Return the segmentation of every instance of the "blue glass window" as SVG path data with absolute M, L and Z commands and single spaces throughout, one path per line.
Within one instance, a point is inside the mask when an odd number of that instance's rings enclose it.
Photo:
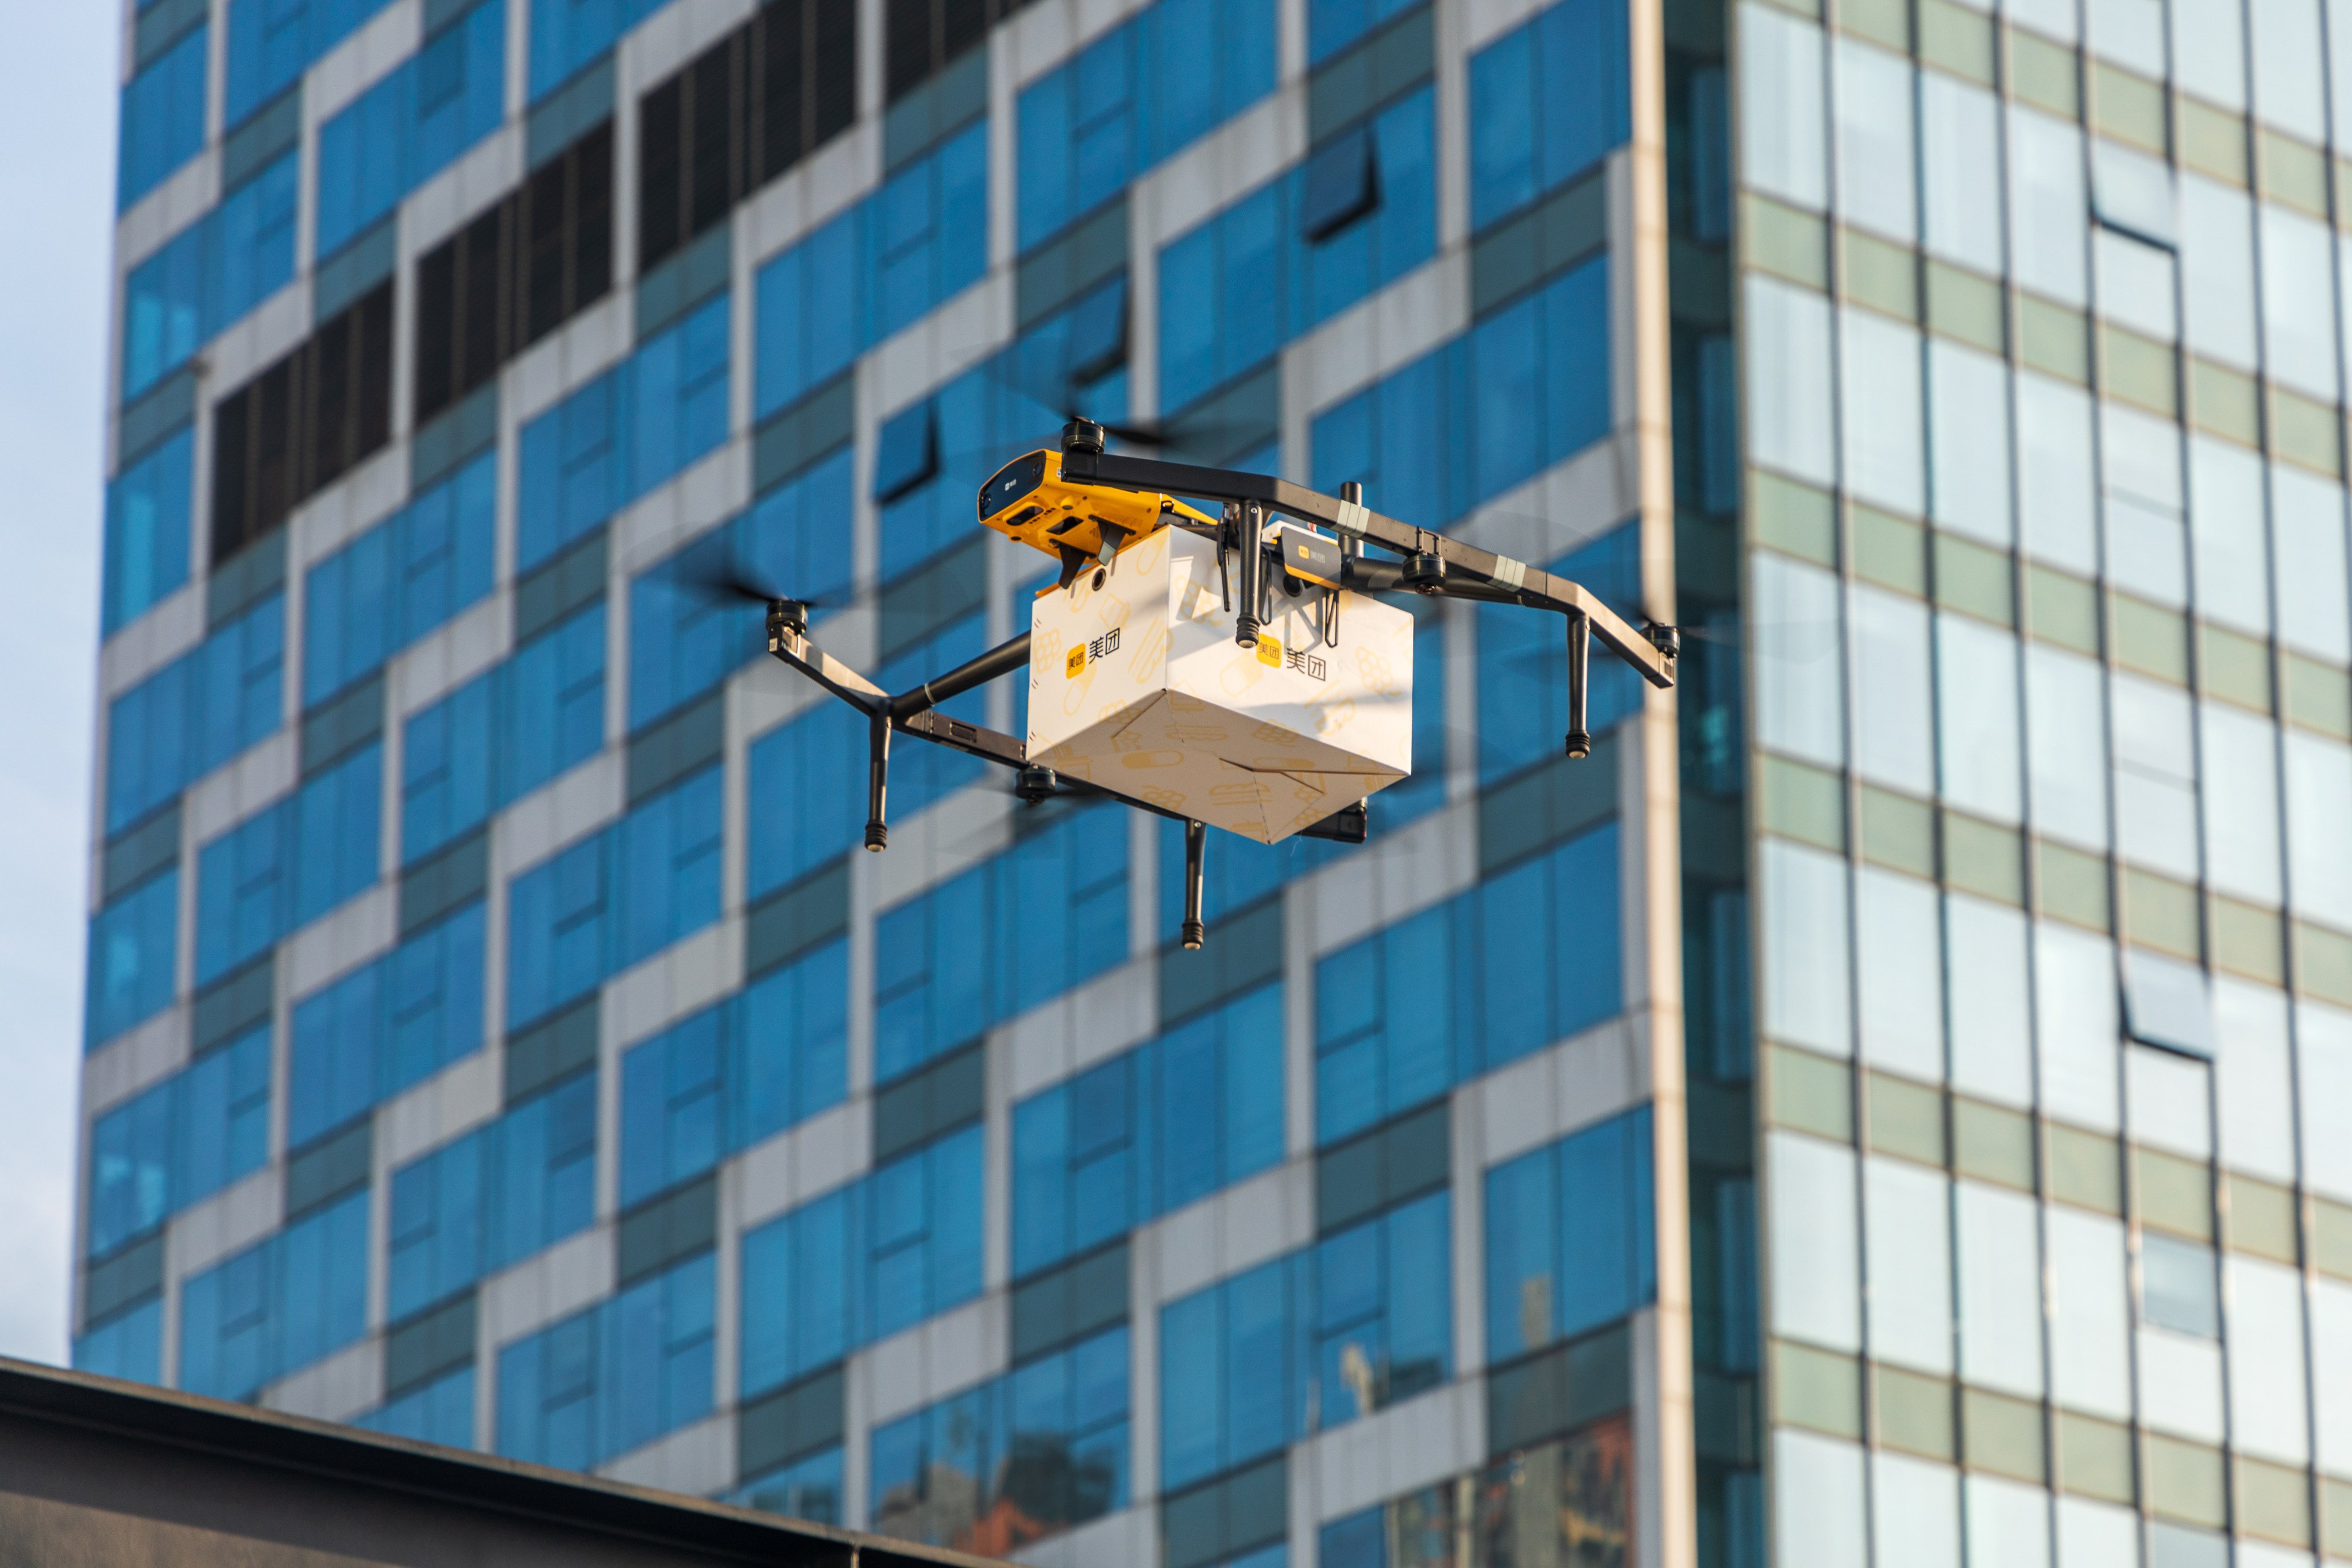
M 740 1506 L 824 1524 L 844 1524 L 843 1507 L 843 1449 L 835 1446 L 743 1482 L 728 1500 Z
M 184 426 L 126 468 L 110 485 L 107 500 L 102 619 L 104 632 L 111 634 L 186 582 L 189 569 L 193 430 Z
M 631 356 L 522 427 L 520 441 L 520 569 L 536 566 L 725 441 L 728 429 L 730 294 L 721 294 L 666 331 L 642 342 Z
M 234 323 L 293 279 L 299 154 L 290 152 L 226 195 L 221 202 L 131 271 L 125 284 L 122 395 L 126 403 L 189 360 L 201 344 Z
M 881 1534 L 961 1550 L 1007 1549 L 1124 1508 L 1128 1497 L 1129 1335 L 1122 1325 L 873 1430 L 871 1447 L 874 1529 Z M 1008 1542 L 1002 1515 L 1010 1510 L 1019 1521 Z
M 1118 963 L 1128 956 L 1126 813 L 1099 807 L 1069 814 L 1020 840 L 982 865 L 883 913 L 877 925 L 875 1078 L 883 1083 Z
M 98 1258 L 163 1224 L 166 1219 L 263 1165 L 267 1160 L 271 1066 L 269 1027 L 263 1024 L 95 1120 L 89 1138 L 88 1255 Z
M 879 1340 L 981 1293 L 984 1129 L 974 1125 L 876 1169 L 866 1180 L 868 1337 Z
M 1575 177 L 1629 139 L 1630 59 L 1622 0 L 1562 0 L 1473 56 L 1469 63 L 1472 223 L 1481 228 Z
M 1308 37 L 1310 66 L 1320 63 L 1390 19 L 1413 7 L 1420 0 L 1308 0 Z
M 1568 722 L 1564 639 L 1559 623 L 1492 606 L 1481 606 L 1477 612 L 1480 779 L 1486 783 L 1559 754 Z M 1632 623 L 1641 623 L 1640 530 L 1632 522 L 1613 530 L 1546 568 L 1581 584 Z M 1630 667 L 1596 647 L 1590 667 L 1587 725 L 1597 735 L 1640 708 L 1641 679 Z
M 506 24 L 505 0 L 487 0 L 425 42 L 422 48 L 320 128 L 318 163 L 315 257 L 330 256 L 500 124 L 503 115 Z
M 1443 1383 L 1449 1374 L 1451 1341 L 1450 1197 L 1442 1192 L 1400 1206 L 1386 1215 L 1326 1238 L 1312 1248 L 1312 1314 L 1307 1323 L 1317 1425 L 1325 1428 L 1344 1424 Z
M 509 1458 L 571 1469 L 587 1469 L 709 1415 L 715 1394 L 713 1259 L 707 1252 L 636 1283 L 581 1313 L 499 1349 L 498 1360 L 497 1452 Z
M 296 793 L 205 845 L 198 856 L 196 979 L 205 984 L 268 950 L 279 938 L 366 889 L 378 878 L 383 747 L 377 742 L 305 781 Z
M 1307 238 L 1307 163 L 1296 166 L 1167 245 L 1160 253 L 1161 404 L 1171 412 L 1274 356 L 1286 343 L 1430 258 L 1436 247 L 1433 92 L 1424 88 L 1384 110 L 1370 121 L 1365 146 L 1378 200 L 1361 215 L 1311 242 Z
M 1438 1192 L 1163 1307 L 1160 1320 L 1163 1485 L 1171 1490 L 1273 1453 L 1313 1430 L 1339 1426 L 1444 1382 L 1450 1375 L 1451 1314 L 1450 1196 Z
M 153 1384 L 161 1383 L 162 1298 L 157 1295 L 92 1327 L 73 1341 L 72 1364 L 76 1370 L 131 1381 Z
M 764 418 L 845 369 L 864 350 L 921 317 L 981 277 L 986 266 L 987 200 L 987 125 L 983 120 L 900 170 L 879 190 L 761 268 L 757 279 L 757 415 Z
M 1322 959 L 1317 970 L 1317 1112 L 1318 1142 L 1328 1143 L 1446 1091 L 1454 1083 L 1528 1054 L 1618 1013 L 1622 1005 L 1617 826 L 1612 822 L 1567 841 L 1444 903 Z
M 731 672 L 765 653 L 765 623 L 756 605 L 712 592 L 705 584 L 730 572 L 793 596 L 820 600 L 843 594 L 849 585 L 852 448 L 845 447 L 763 495 L 751 508 L 635 578 L 631 586 L 630 724 L 642 727 L 718 685 Z
M 108 715 L 106 827 L 110 836 L 133 824 L 215 767 L 278 729 L 282 714 L 284 598 L 274 595 L 215 631 L 195 648 L 112 701 Z
M 608 977 L 719 919 L 721 771 L 713 766 L 641 804 L 617 821 L 514 879 L 509 895 L 508 1027 L 519 1028 L 593 989 Z
M 410 938 L 393 952 L 325 988 L 295 1001 L 292 1013 L 288 1142 L 296 1147 L 345 1122 L 478 1047 L 482 1041 L 485 941 L 483 907 L 478 902 Z
M 1439 528 L 1605 437 L 1611 428 L 1607 259 L 1603 256 L 1576 267 L 1475 325 L 1470 331 L 1314 416 L 1310 428 L 1315 473 L 1363 477 L 1369 506 L 1418 526 Z
M 529 91 L 534 100 L 601 57 L 629 29 L 668 0 L 531 0 L 530 30 Z
M 414 863 L 478 826 L 491 814 L 601 750 L 604 725 L 605 610 L 601 601 L 518 649 L 509 658 L 412 717 L 404 728 L 403 862 Z
M 848 980 L 846 942 L 836 939 L 768 973 L 740 993 L 631 1048 L 623 1058 L 621 1203 L 625 1206 L 713 1167 L 721 1160 L 835 1103 L 845 1096 Z
M 209 26 L 201 23 L 141 71 L 122 89 L 118 178 L 118 206 L 125 209 L 204 148 Z
M 1159 0 L 1024 90 L 1019 100 L 1019 247 L 1024 250 L 1049 237 L 1087 209 L 1115 195 L 1166 159 L 1271 92 L 1276 83 L 1276 11 L 1256 0 Z
M 1284 1132 L 1283 991 L 1278 984 L 1247 994 L 1015 1106 L 1013 1112 L 1013 1270 L 1016 1277 L 1047 1267 L 1281 1162 Z
M 489 593 L 493 576 L 497 466 L 495 451 L 485 455 L 310 569 L 306 578 L 304 701 L 314 704 L 381 666 L 385 660 Z
M 597 1075 L 591 1069 L 510 1108 L 496 1121 L 394 1171 L 391 1183 L 388 1311 L 398 1321 L 588 1226 L 593 1217 Z
M 740 1247 L 742 1330 L 739 1392 L 745 1400 L 838 1362 L 864 1341 L 860 1321 L 862 1268 L 858 1259 L 865 1184 L 860 1181 L 824 1194 L 742 1235 Z
M 977 1124 L 945 1134 L 842 1187 L 744 1234 L 741 1244 L 742 1395 L 745 1399 L 835 1363 L 860 1345 L 888 1336 L 981 1294 L 984 1130 Z
M 188 1281 L 183 1288 L 179 1386 L 192 1393 L 234 1400 L 249 1398 L 264 1385 L 359 1339 L 364 1331 L 367 1297 L 369 1194 L 364 1189 L 310 1215 Z
M 90 921 L 86 972 L 85 1045 L 91 1049 L 168 1007 L 174 993 L 177 923 L 180 879 L 176 867 L 114 900 Z
M 495 673 L 493 689 L 495 728 L 494 772 L 489 795 L 493 810 L 532 791 L 602 749 L 605 729 L 606 609 L 601 601 L 518 649 Z
M 229 0 L 227 17 L 228 38 L 226 124 L 232 128 L 302 75 L 307 68 L 389 4 L 391 0 Z
M 382 775 L 382 747 L 373 744 L 304 783 L 294 798 L 294 926 L 304 924 L 373 884 L 378 876 Z M 203 908 L 201 880 L 199 908 Z
M 1651 1110 L 1645 1105 L 1488 1170 L 1486 1180 L 1487 1339 L 1489 1359 L 1497 1363 L 1616 1321 L 1655 1298 Z
M 473 1446 L 476 1387 L 476 1370 L 469 1364 L 388 1401 L 378 1408 L 353 1418 L 354 1425 L 378 1433 L 463 1449 Z
M 749 749 L 749 896 L 754 900 L 789 884 L 840 856 L 855 842 L 866 813 L 866 725 L 862 717 L 845 704 L 829 700 L 756 739 Z

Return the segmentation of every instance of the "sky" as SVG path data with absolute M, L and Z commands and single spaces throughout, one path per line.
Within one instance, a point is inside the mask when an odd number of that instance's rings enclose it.
M 60 1363 L 67 1357 L 74 1147 L 89 837 L 114 145 L 115 89 L 121 8 L 108 0 L 20 0 L 0 6 L 0 1354 Z

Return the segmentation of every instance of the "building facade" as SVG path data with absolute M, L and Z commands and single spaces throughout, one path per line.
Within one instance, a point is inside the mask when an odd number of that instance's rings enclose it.
M 2352 1556 L 2352 1167 L 2332 1138 L 2352 1099 L 2352 620 L 2344 497 L 2341 13 L 2318 0 L 2033 0 L 1996 14 L 1956 0 L 157 0 L 128 9 L 75 1360 L 90 1369 L 1060 1568 L 1590 1564 L 2260 1567 Z M 1678 690 L 1599 672 L 1591 760 L 1566 761 L 1559 638 L 1538 616 L 1446 603 L 1417 613 L 1414 778 L 1373 798 L 1370 844 L 1212 845 L 1207 950 L 1177 947 L 1181 840 L 1118 806 L 1024 808 L 964 758 L 898 750 L 889 851 L 858 854 L 863 755 L 847 711 L 761 657 L 759 612 L 712 592 L 730 574 L 814 600 L 825 646 L 898 689 L 1017 632 L 1043 561 L 975 527 L 976 485 L 1076 410 L 1162 430 L 1171 456 L 1278 473 L 1576 576 L 1622 610 L 1685 628 Z M 950 710 L 1018 729 L 1016 680 Z

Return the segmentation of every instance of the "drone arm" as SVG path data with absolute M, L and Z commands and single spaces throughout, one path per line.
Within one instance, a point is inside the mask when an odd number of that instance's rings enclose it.
M 917 714 L 929 710 L 966 692 L 1018 669 L 1029 662 L 1032 635 L 1025 631 L 959 667 L 908 692 L 888 700 L 888 710 L 893 722 L 902 722 Z
M 887 710 L 890 700 L 889 694 L 857 672 L 818 648 L 804 630 L 771 620 L 768 650 L 777 659 L 803 672 L 828 691 L 869 714 Z

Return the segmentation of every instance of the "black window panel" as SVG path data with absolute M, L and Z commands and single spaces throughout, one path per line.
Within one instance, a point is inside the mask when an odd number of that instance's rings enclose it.
M 1380 194 L 1375 144 L 1370 126 L 1360 126 L 1342 134 L 1310 155 L 1307 164 L 1301 217 L 1303 238 L 1313 244 L 1330 237 L 1377 209 Z
M 284 522 L 294 509 L 389 443 L 393 291 L 389 279 L 314 331 L 310 338 L 223 401 L 215 412 L 212 560 L 217 565 Z
M 541 167 L 522 184 L 418 262 L 415 416 L 419 426 L 495 377 L 501 365 L 608 292 L 612 275 L 612 128 L 608 121 Z
M 648 92 L 641 101 L 639 268 L 646 272 L 720 222 L 737 203 L 847 128 L 855 116 L 855 0 L 771 0 L 750 21 Z
M 459 275 L 453 268 L 452 309 L 457 307 L 457 280 L 461 275 L 463 285 L 462 306 L 467 321 L 497 322 L 500 314 L 505 271 L 496 261 L 507 247 L 501 241 L 510 219 L 503 210 L 494 210 L 470 226 L 464 237 L 463 252 L 469 260 L 479 257 L 480 263 L 467 266 Z M 498 331 L 478 331 L 454 335 L 447 353 L 457 367 L 457 379 L 453 384 L 468 392 L 493 379 L 506 352 Z M 600 241 L 609 247 L 609 235 Z
M 688 232 L 698 235 L 717 223 L 732 205 L 731 194 L 740 181 L 744 150 L 732 133 L 742 116 L 742 46 L 734 44 L 707 53 L 688 69 L 691 94 L 693 156 L 686 174 Z
M 682 71 L 643 97 L 640 110 L 640 157 L 642 173 L 675 168 L 685 163 L 685 145 L 682 129 L 688 74 Z M 683 231 L 677 202 L 668 199 L 668 187 L 656 187 L 640 179 L 640 269 L 650 267 L 650 258 L 670 255 L 683 245 Z
M 967 51 L 983 41 L 989 27 L 1031 5 L 1032 0 L 889 0 L 886 26 L 886 96 L 892 103 L 926 82 Z

